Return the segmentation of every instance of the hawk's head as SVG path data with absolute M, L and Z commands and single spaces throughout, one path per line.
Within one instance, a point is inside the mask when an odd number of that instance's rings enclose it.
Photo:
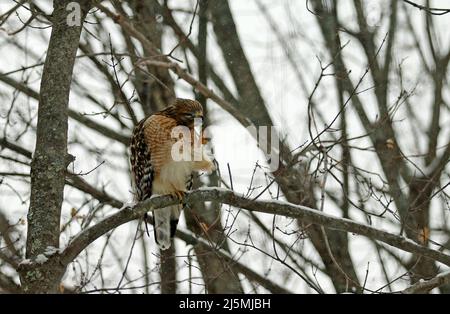
M 203 110 L 202 106 L 198 101 L 187 99 L 177 98 L 174 104 L 160 112 L 162 114 L 176 120 L 178 125 L 184 125 L 190 127 L 194 127 L 194 119 L 198 118 L 199 119 L 203 119 Z

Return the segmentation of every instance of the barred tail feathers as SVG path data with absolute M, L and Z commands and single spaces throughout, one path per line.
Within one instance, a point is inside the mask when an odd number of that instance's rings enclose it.
M 155 241 L 161 250 L 167 250 L 171 245 L 171 240 L 175 234 L 179 218 L 180 212 L 180 205 L 175 205 L 153 211 L 154 223 L 154 231 Z
M 166 208 L 161 208 L 161 209 L 153 211 L 154 223 L 154 233 L 155 241 L 161 250 L 165 250 L 169 248 L 171 244 L 170 231 L 170 221 L 171 211 Z

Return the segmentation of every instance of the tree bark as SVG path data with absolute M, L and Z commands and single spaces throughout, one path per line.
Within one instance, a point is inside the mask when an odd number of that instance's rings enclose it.
M 230 8 L 227 0 L 213 0 L 209 5 L 213 23 L 214 31 L 228 68 L 232 76 L 241 99 L 238 109 L 247 117 L 252 120 L 255 125 L 263 125 L 267 126 L 272 125 L 272 121 L 264 104 L 264 100 L 261 95 L 255 79 L 252 73 L 251 68 L 241 44 Z
M 67 5 L 74 1 L 64 0 L 54 1 L 54 7 L 52 23 L 53 25 L 41 82 L 38 113 L 36 146 L 31 166 L 31 191 L 30 206 L 28 214 L 28 233 L 26 247 L 26 258 L 33 260 L 41 254 L 45 257 L 45 252 L 50 247 L 59 248 L 61 206 L 63 201 L 66 168 L 68 164 L 67 141 L 68 119 L 68 106 L 72 74 L 82 28 L 82 22 L 87 12 L 87 1 L 80 2 L 81 8 L 81 25 L 69 26 L 67 22 L 67 16 L 73 11 L 67 10 Z M 32 263 L 33 267 L 23 266 L 19 269 L 23 291 L 29 293 L 52 293 L 56 292 L 65 268 L 57 263 Z
M 161 294 L 175 294 L 177 290 L 176 273 L 177 275 L 176 260 L 176 250 L 174 244 L 174 239 L 172 239 L 171 247 L 166 250 L 160 250 L 160 284 Z

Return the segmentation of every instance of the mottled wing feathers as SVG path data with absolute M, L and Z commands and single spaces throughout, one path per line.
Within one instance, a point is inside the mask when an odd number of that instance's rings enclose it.
M 163 165 L 167 163 L 171 152 L 171 130 L 176 124 L 175 120 L 161 115 L 155 114 L 139 122 L 133 130 L 130 147 L 131 151 L 130 160 L 136 192 L 136 197 L 139 202 L 148 198 L 153 194 L 152 187 L 153 181 L 160 171 Z
M 154 176 L 154 171 L 151 159 L 151 152 L 149 146 L 145 140 L 144 131 L 144 124 L 146 120 L 144 119 L 134 128 L 131 140 L 130 149 L 131 150 L 130 159 L 133 179 L 136 193 L 135 197 L 137 201 L 142 201 L 148 198 L 152 195 L 152 184 Z

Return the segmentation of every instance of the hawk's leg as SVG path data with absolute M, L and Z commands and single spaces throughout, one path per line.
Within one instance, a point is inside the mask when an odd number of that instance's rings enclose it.
M 150 223 L 148 213 L 145 213 L 144 216 L 144 222 L 147 236 L 150 237 L 149 231 L 148 228 L 148 223 Z
M 181 208 L 184 208 L 188 206 L 185 199 L 186 193 L 185 191 L 178 190 L 176 191 L 171 193 L 172 197 L 175 199 L 179 200 L 181 203 Z
M 183 201 L 184 197 L 185 197 L 186 193 L 185 191 L 184 191 L 179 190 L 175 191 L 169 194 L 175 199 L 180 200 L 178 201 Z
M 185 200 L 186 192 L 181 190 L 177 190 L 171 193 L 170 193 L 174 199 L 175 199 L 181 202 L 181 205 L 176 205 L 171 207 L 170 229 L 170 237 L 172 238 L 174 237 L 176 232 L 180 214 L 181 209 L 184 208 L 185 204 Z

